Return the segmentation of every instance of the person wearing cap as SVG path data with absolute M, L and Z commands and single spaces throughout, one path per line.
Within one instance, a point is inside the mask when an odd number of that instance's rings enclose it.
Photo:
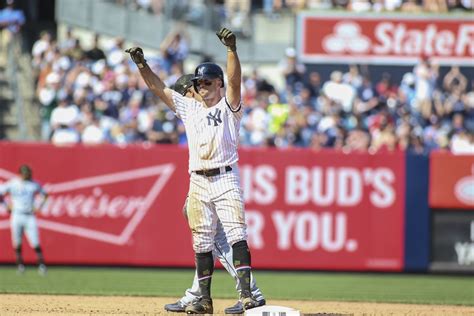
M 232 260 L 233 256 L 233 250 L 228 242 L 220 220 L 217 223 L 216 233 L 214 239 L 215 248 L 212 252 L 215 261 L 216 257 L 233 278 L 236 282 L 236 289 L 240 294 L 241 288 L 240 283 L 238 279 L 236 270 Z M 190 305 L 200 297 L 201 293 L 199 285 L 197 271 L 196 271 L 191 288 L 186 289 L 184 296 L 175 303 L 165 305 L 165 310 L 171 312 L 185 312 L 186 307 Z M 195 99 L 201 103 L 202 98 L 194 88 L 192 79 L 194 78 L 194 74 L 187 74 L 180 77 L 175 84 L 171 86 L 173 90 L 186 97 Z M 260 306 L 265 305 L 266 301 L 261 291 L 258 287 L 252 273 L 251 275 L 251 286 L 252 296 L 256 298 Z M 244 314 L 244 308 L 240 299 L 235 305 L 225 309 L 225 314 Z M 187 209 L 187 199 L 182 211 L 188 220 Z
M 0 10 L 0 52 L 15 53 L 19 48 L 18 42 L 17 42 L 20 31 L 25 22 L 25 16 L 22 10 L 16 9 L 14 8 L 15 4 L 13 0 L 6 0 L 6 7 L 2 10 Z M 5 64 L 7 56 L 2 53 L 0 56 L 0 66 Z
M 287 89 L 294 93 L 299 89 L 302 89 L 303 85 L 304 74 L 307 68 L 302 63 L 297 60 L 297 54 L 295 48 L 291 47 L 287 47 L 285 51 L 285 55 L 283 59 L 279 62 L 278 66 L 283 76 L 284 76 Z
M 193 86 L 202 98 L 202 102 L 186 97 L 167 87 L 163 81 L 148 66 L 141 47 L 133 47 L 126 50 L 139 69 L 141 75 L 150 90 L 168 106 L 184 124 L 188 141 L 189 157 L 188 169 L 190 182 L 187 208 L 188 222 L 192 232 L 196 266 L 201 297 L 184 310 L 189 314 L 206 314 L 213 313 L 213 304 L 211 294 L 211 284 L 214 268 L 214 259 L 212 253 L 215 247 L 214 242 L 217 219 L 221 221 L 227 239 L 233 250 L 233 261 L 241 287 L 240 300 L 245 311 L 262 305 L 251 293 L 251 253 L 247 241 L 247 225 L 245 221 L 244 201 L 240 185 L 240 175 L 238 167 L 238 150 L 240 122 L 244 113 L 241 94 L 241 67 L 237 52 L 236 37 L 234 33 L 225 27 L 215 33 L 227 50 L 227 86 L 225 83 L 223 70 L 218 64 L 206 62 L 198 65 L 194 71 Z
M 11 214 L 10 220 L 12 243 L 15 252 L 18 269 L 18 274 L 22 274 L 26 271 L 22 255 L 22 241 L 23 233 L 25 233 L 30 245 L 34 250 L 37 256 L 38 268 L 38 273 L 44 276 L 47 271 L 39 238 L 39 233 L 35 214 L 44 204 L 47 198 L 47 194 L 39 183 L 32 179 L 32 169 L 25 164 L 20 166 L 19 171 L 19 176 L 12 179 L 0 186 L 0 202 L 3 202 L 6 207 L 7 212 Z M 39 206 L 36 202 L 37 194 L 41 196 Z M 8 195 L 9 197 L 9 203 L 3 198 Z

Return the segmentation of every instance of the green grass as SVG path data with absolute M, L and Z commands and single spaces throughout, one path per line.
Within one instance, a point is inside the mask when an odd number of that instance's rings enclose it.
M 398 274 L 329 273 L 317 272 L 281 272 L 255 271 L 258 283 L 267 298 L 275 300 L 279 299 L 353 301 L 384 302 L 427 304 L 474 305 L 474 278 L 469 276 L 416 275 Z M 63 294 L 92 295 L 160 296 L 180 297 L 186 288 L 191 286 L 194 270 L 184 269 L 104 268 L 51 267 L 46 278 L 38 276 L 35 268 L 29 267 L 24 275 L 18 276 L 13 266 L 2 266 L 0 270 L 0 293 Z M 220 270 L 216 272 L 211 285 L 214 298 L 236 298 L 233 280 L 226 272 Z

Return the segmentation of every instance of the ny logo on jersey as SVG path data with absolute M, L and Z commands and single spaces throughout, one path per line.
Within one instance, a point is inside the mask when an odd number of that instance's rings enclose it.
M 211 123 L 211 119 L 214 123 L 214 126 L 218 126 L 219 123 L 222 123 L 221 116 L 221 110 L 217 108 L 216 109 L 214 112 L 215 113 L 209 113 L 207 116 L 208 124 L 210 127 Z

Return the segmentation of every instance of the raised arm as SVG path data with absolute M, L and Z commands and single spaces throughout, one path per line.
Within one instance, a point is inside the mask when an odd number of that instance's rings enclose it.
M 227 70 L 228 86 L 226 92 L 226 98 L 228 102 L 232 109 L 238 109 L 241 99 L 241 67 L 239 59 L 236 48 L 236 37 L 234 33 L 226 28 L 222 28 L 219 32 L 216 33 L 221 42 L 227 47 Z
M 141 75 L 149 89 L 165 103 L 171 110 L 175 111 L 175 107 L 172 98 L 172 90 L 166 86 L 163 82 L 150 68 L 147 64 L 143 54 L 143 50 L 139 47 L 133 47 L 126 50 L 125 52 L 129 53 L 131 58 L 136 64 L 139 69 Z

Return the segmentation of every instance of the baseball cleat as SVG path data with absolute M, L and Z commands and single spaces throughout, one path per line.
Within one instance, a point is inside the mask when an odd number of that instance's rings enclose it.
M 180 301 L 175 302 L 177 303 L 167 304 L 164 307 L 164 308 L 166 311 L 171 312 L 185 312 L 186 306 L 185 304 Z
M 225 314 L 243 314 L 244 312 L 244 308 L 242 303 L 240 300 L 233 306 L 229 307 L 224 310 Z M 255 307 L 264 306 L 266 303 L 265 299 L 261 299 L 263 300 L 257 301 L 258 305 Z
M 246 297 L 242 298 L 242 304 L 244 308 L 244 310 L 247 310 L 260 306 L 258 301 L 254 299 L 254 298 L 250 296 L 251 297 Z
M 187 314 L 212 314 L 213 312 L 212 298 L 201 298 L 201 299 L 195 302 L 191 305 L 187 306 L 185 310 Z
M 45 264 L 40 264 L 38 267 L 38 274 L 42 276 L 46 276 L 47 272 L 47 268 Z
M 17 268 L 17 273 L 18 275 L 22 275 L 24 274 L 26 269 L 24 265 L 23 264 L 19 264 Z

